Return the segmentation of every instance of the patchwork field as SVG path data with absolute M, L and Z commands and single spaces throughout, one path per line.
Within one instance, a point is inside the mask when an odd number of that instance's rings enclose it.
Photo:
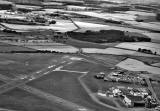
M 17 51 L 34 51 L 34 49 L 32 49 L 20 46 L 12 45 L 0 42 L 0 52 L 4 52 Z
M 76 48 L 72 46 L 64 45 L 59 45 L 55 46 L 57 45 L 46 46 L 48 45 L 44 46 L 40 46 L 36 45 L 38 46 L 35 45 L 33 46 L 26 46 L 24 47 L 32 48 L 37 50 L 46 51 L 46 50 L 49 51 L 61 52 L 66 53 L 77 53 L 79 50 Z
M 125 60 L 116 65 L 117 66 L 124 69 L 132 71 L 146 71 L 150 73 L 156 74 L 160 74 L 159 71 L 160 73 L 160 68 L 147 65 L 140 61 L 133 59 L 131 59 L 129 58 Z
M 4 82 L 0 81 L 0 86 L 4 84 Z
M 10 77 L 16 78 L 14 77 L 21 77 L 21 76 L 29 74 L 39 70 L 41 70 L 47 67 L 48 67 L 49 64 L 54 64 L 54 63 L 56 64 L 55 60 L 60 60 L 62 56 L 61 55 L 47 54 L 22 54 L 19 53 L 15 54 L 0 54 L 0 73 Z
M 126 31 L 133 32 L 143 33 L 147 32 L 142 30 L 131 28 L 117 26 L 105 25 L 100 24 L 90 23 L 77 21 L 75 23 L 82 29 L 77 30 L 80 32 L 85 32 L 87 30 L 97 31 L 104 30 L 117 30 Z
M 145 35 L 149 37 L 149 39 L 150 37 L 152 41 L 158 43 L 160 43 L 160 34 L 158 33 L 142 33 Z
M 15 24 L 1 23 L 7 27 L 11 28 L 12 29 L 24 31 L 39 30 L 46 30 L 50 29 L 59 31 L 63 32 L 70 31 L 77 29 L 77 27 L 75 27 L 73 23 L 70 21 L 64 20 L 66 21 L 62 20 L 64 21 L 56 20 L 58 22 L 56 24 L 52 24 L 47 26 L 38 25 L 40 26 L 36 25 L 21 25 Z
M 138 52 L 130 50 L 121 49 L 117 48 L 108 48 L 104 49 L 92 48 L 82 48 L 82 50 L 84 53 L 97 54 L 106 54 L 121 55 L 128 55 L 137 56 L 152 57 L 156 57 L 158 56 L 143 53 Z
M 133 43 L 127 42 L 125 43 L 121 43 L 115 46 L 115 47 L 127 49 L 136 50 L 136 52 L 139 48 L 144 49 L 148 49 L 152 51 L 153 53 L 156 52 L 158 53 L 156 54 L 160 54 L 160 44 L 148 42 L 135 42 Z

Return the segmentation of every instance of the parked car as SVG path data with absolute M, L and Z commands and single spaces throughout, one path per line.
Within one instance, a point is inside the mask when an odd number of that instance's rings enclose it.
M 106 74 L 98 74 L 94 76 L 96 79 L 104 79 L 105 75 Z

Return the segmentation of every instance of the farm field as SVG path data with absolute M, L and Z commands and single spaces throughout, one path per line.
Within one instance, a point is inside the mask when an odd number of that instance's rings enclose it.
M 141 22 L 141 23 L 134 21 L 126 21 L 124 22 L 133 26 L 140 27 L 138 28 L 143 28 L 156 31 L 160 31 L 160 26 L 157 24 L 155 24 L 147 22 Z
M 160 34 L 158 33 L 142 33 L 145 35 L 149 37 L 150 39 L 151 37 L 152 42 L 160 43 Z
M 20 46 L 12 45 L 5 43 L 0 42 L 0 52 L 4 52 L 17 51 L 34 51 L 34 49 L 32 49 Z
M 58 64 L 54 61 L 56 60 L 60 60 L 62 56 L 61 55 L 47 54 L 22 54 L 18 53 L 20 54 L 0 54 L 0 73 L 13 78 L 19 77 L 35 72 L 44 68 L 48 67 L 49 64 Z
M 6 49 L 2 49 L 7 51 L 7 48 L 11 48 L 12 48 L 13 45 L 13 48 L 15 47 L 15 49 L 12 49 L 14 50 L 10 49 L 10 50 L 8 49 L 8 51 L 30 51 L 39 50 L 46 51 L 44 50 L 53 51 L 59 52 L 70 53 L 75 53 L 80 50 L 78 50 L 78 49 L 73 46 L 68 45 L 61 43 L 55 43 L 57 42 L 53 43 L 55 42 L 51 43 L 53 42 L 47 43 L 35 43 L 29 42 L 25 43 L 17 42 L 4 42 L 0 44 L 2 44 L 2 48 L 3 47 Z
M 44 77 L 37 80 L 33 81 L 27 84 L 29 85 L 39 89 L 43 91 L 45 91 L 54 95 L 70 101 L 84 106 L 86 107 L 95 109 L 97 111 L 107 111 L 105 110 L 114 111 L 111 109 L 109 109 L 99 105 L 98 104 L 93 102 L 86 92 L 80 84 L 78 80 L 78 77 L 81 75 L 77 73 L 72 73 L 60 71 L 56 72 L 54 72 L 49 75 L 47 75 Z
M 84 53 L 95 54 L 105 54 L 120 55 L 128 55 L 137 56 L 152 57 L 156 57 L 158 56 L 143 53 L 138 52 L 130 50 L 121 49 L 117 48 L 108 48 L 104 49 L 92 48 L 82 48 L 82 50 Z
M 51 46 L 49 45 L 50 46 L 44 45 L 46 46 L 33 45 L 35 46 L 25 46 L 25 47 L 34 49 L 38 50 L 40 50 L 44 51 L 42 50 L 47 51 L 45 50 L 50 51 L 60 52 L 67 53 L 76 53 L 80 50 L 72 46 L 64 45 L 54 45 L 56 46 L 52 45 Z
M 132 32 L 145 33 L 146 31 L 141 30 L 132 28 L 122 27 L 118 26 L 106 25 L 91 23 L 85 22 L 75 21 L 75 22 L 81 29 L 78 30 L 78 32 L 85 32 L 87 30 L 97 31 L 104 30 L 116 30 L 127 31 Z
M 0 103 L 0 107 L 3 108 L 15 110 L 20 111 L 62 111 L 66 110 L 64 111 L 70 111 L 65 108 L 61 106 L 59 106 L 56 104 L 55 103 L 53 104 L 48 101 L 31 94 L 25 91 L 21 90 L 17 88 L 15 89 L 0 95 L 1 100 Z
M 106 65 L 106 66 L 111 67 L 113 67 L 120 62 L 126 58 L 127 57 L 115 55 L 99 54 L 87 54 L 91 57 L 97 59 L 104 62 Z
M 74 24 L 69 21 L 65 21 L 59 22 L 59 20 L 56 24 L 52 24 L 48 26 L 44 26 L 38 25 L 40 26 L 36 25 L 21 25 L 15 24 L 1 23 L 7 27 L 11 28 L 12 29 L 24 31 L 39 30 L 45 30 L 49 29 L 56 30 L 62 32 L 71 31 L 77 29 L 74 25 L 72 25 Z M 71 28 L 68 28 L 69 27 Z
M 153 66 L 160 67 L 160 63 L 153 63 L 155 64 L 150 64 Z
M 65 44 L 70 45 L 77 48 L 102 48 L 103 49 L 109 47 L 107 45 L 95 43 L 84 41 L 77 40 L 75 39 L 69 38 L 65 43 Z
M 6 109 L 8 111 L 12 110 L 15 111 L 145 111 L 154 110 L 156 106 L 153 108 L 148 108 L 152 105 L 150 99 L 156 99 L 155 94 L 160 99 L 160 27 L 160 0 L 34 0 L 7 0 L 14 2 L 10 4 L 6 4 L 0 3 L 0 110 Z M 146 92 L 143 88 L 146 88 Z
M 0 86 L 4 84 L 4 82 L 0 81 Z
M 157 74 L 159 74 L 160 70 L 160 68 L 147 65 L 140 61 L 133 59 L 128 58 L 128 59 L 125 60 L 116 65 L 116 66 L 127 70 L 134 71 L 146 71 L 150 73 Z
M 131 42 L 127 42 L 125 43 L 121 43 L 115 46 L 116 47 L 120 48 L 129 49 L 137 51 L 139 48 L 144 49 L 148 49 L 152 51 L 153 53 L 156 52 L 157 52 L 158 55 L 160 55 L 160 44 L 148 42 L 135 42 L 129 43 Z
M 151 12 L 139 11 L 125 11 L 127 12 L 123 12 L 125 13 L 133 15 L 137 15 L 146 16 L 156 16 L 156 14 Z
M 151 65 L 150 66 L 153 64 L 159 63 L 160 61 L 160 57 L 145 57 L 131 56 L 126 56 L 126 57 L 140 61 L 147 65 Z

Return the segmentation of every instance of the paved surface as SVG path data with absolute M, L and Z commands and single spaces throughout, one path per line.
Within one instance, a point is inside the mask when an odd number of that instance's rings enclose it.
M 68 63 L 64 62 L 63 64 L 61 61 L 61 63 L 57 65 L 53 65 L 49 66 L 48 67 L 41 70 L 28 75 L 27 77 L 21 78 L 14 80 L 9 78 L 5 76 L 0 74 L 0 80 L 1 80 L 7 83 L 7 84 L 0 86 L 0 94 L 4 93 L 8 91 L 17 87 L 18 87 L 26 91 L 35 95 L 46 99 L 53 103 L 57 103 L 70 109 L 74 111 L 77 110 L 83 109 L 83 111 L 95 111 L 71 102 L 55 96 L 51 94 L 44 92 L 38 89 L 34 88 L 30 86 L 24 85 L 27 83 L 31 81 L 39 78 L 45 75 L 55 71 L 61 71 L 61 69 L 62 66 L 68 65 Z M 73 71 L 67 70 L 62 70 L 63 71 L 69 72 L 80 73 L 84 75 L 80 76 L 79 80 L 81 84 L 92 99 L 94 101 L 101 105 L 106 107 L 109 108 L 119 111 L 125 111 L 119 107 L 119 108 L 114 107 L 103 103 L 101 102 L 97 99 L 80 79 L 88 73 L 86 72 Z M 81 56 L 86 60 L 92 63 L 97 64 L 99 64 L 108 67 L 108 66 L 106 63 L 101 60 L 94 58 L 91 57 L 80 53 L 80 57 Z
M 160 101 L 157 96 L 155 92 L 154 91 L 149 79 L 147 78 L 145 78 L 146 82 L 148 86 L 148 88 L 151 92 L 153 97 L 156 99 L 159 104 L 160 104 Z
M 26 78 L 20 79 L 22 78 L 14 80 L 7 77 L 1 74 L 0 75 L 0 80 L 3 80 L 1 81 L 6 82 L 6 84 L 1 86 L 0 89 L 0 94 L 4 93 L 8 91 L 17 87 L 26 91 L 40 97 L 48 100 L 52 103 L 56 103 L 63 106 L 72 111 L 82 111 L 80 110 L 87 111 L 94 111 L 94 110 L 87 108 L 77 104 L 71 102 L 63 99 L 59 97 L 53 95 L 42 91 L 38 89 L 34 88 L 30 86 L 24 85 L 27 83 L 35 79 L 37 79 L 43 76 L 52 72 L 53 71 L 55 71 L 52 69 L 56 69 L 59 66 L 63 64 L 59 64 L 58 66 L 54 67 L 49 67 L 40 71 L 37 71 L 37 73 L 33 73 L 31 74 Z

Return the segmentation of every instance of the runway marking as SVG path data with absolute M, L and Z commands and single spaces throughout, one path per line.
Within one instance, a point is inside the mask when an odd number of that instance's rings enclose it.
M 48 68 L 52 68 L 56 66 L 54 65 L 50 65 L 52 66 L 48 66 Z
M 71 72 L 78 73 L 87 74 L 88 72 L 75 71 L 69 70 L 52 70 L 54 71 L 58 71 Z
M 48 71 L 44 73 L 45 75 L 51 72 L 49 71 Z

